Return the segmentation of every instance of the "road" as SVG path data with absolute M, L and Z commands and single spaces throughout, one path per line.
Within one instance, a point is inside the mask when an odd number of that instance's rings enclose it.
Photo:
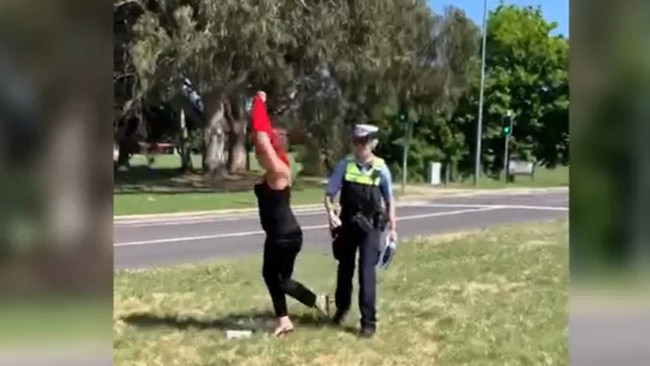
M 114 227 L 114 269 L 134 269 L 205 261 L 216 258 L 249 255 L 260 255 L 264 237 L 256 214 L 239 214 L 227 216 L 192 216 L 161 219 L 117 221 Z M 517 194 L 494 194 L 463 197 L 438 198 L 433 202 L 411 202 L 398 205 L 399 233 L 402 239 L 411 236 L 449 233 L 503 224 L 547 219 L 568 215 L 568 191 L 557 192 Z M 295 211 L 304 231 L 306 247 L 329 250 L 329 238 L 323 209 L 307 209 Z

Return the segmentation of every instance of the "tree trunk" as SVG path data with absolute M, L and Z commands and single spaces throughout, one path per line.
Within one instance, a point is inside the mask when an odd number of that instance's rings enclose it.
M 189 141 L 187 137 L 187 129 L 184 133 L 185 137 L 184 141 L 182 142 L 182 146 L 180 150 L 181 166 L 181 170 L 184 172 L 189 172 L 194 170 L 193 162 L 191 152 Z
M 118 142 L 118 151 L 117 166 L 118 168 L 123 167 L 127 168 L 129 167 L 130 153 L 130 145 L 129 141 L 125 138 Z
M 118 168 L 122 167 L 128 169 L 130 165 L 129 161 L 131 156 L 134 152 L 137 144 L 137 130 L 139 122 L 137 118 L 133 117 L 125 118 L 118 123 L 117 129 L 115 132 L 115 141 L 117 141 L 118 149 L 118 155 L 116 165 Z
M 205 100 L 205 112 L 206 124 L 203 131 L 204 148 L 203 166 L 204 172 L 213 177 L 219 175 L 223 176 L 226 172 L 227 163 L 226 156 L 226 139 L 227 121 L 223 95 L 214 93 Z
M 232 122 L 228 142 L 228 171 L 233 174 L 246 170 L 247 159 L 246 138 L 246 119 L 240 119 Z
M 178 147 L 181 161 L 181 169 L 185 172 L 190 171 L 194 169 L 192 160 L 191 155 L 191 151 L 189 139 L 189 134 L 186 122 L 186 118 L 185 113 L 182 108 L 180 111 L 180 124 L 179 143 Z

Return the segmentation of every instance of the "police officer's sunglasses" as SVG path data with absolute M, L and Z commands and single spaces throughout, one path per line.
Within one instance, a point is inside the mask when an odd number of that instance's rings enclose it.
M 372 141 L 373 138 L 371 137 L 356 137 L 352 138 L 352 144 L 357 145 L 365 145 Z

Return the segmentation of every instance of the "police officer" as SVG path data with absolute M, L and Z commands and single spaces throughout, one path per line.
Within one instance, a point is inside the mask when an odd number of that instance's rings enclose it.
M 355 126 L 352 136 L 352 145 L 353 153 L 342 160 L 336 165 L 327 183 L 325 203 L 332 232 L 336 237 L 333 242 L 334 257 L 338 260 L 337 285 L 335 296 L 336 312 L 332 320 L 336 324 L 340 324 L 350 308 L 357 247 L 359 252 L 358 266 L 359 284 L 359 304 L 361 315 L 360 337 L 372 337 L 376 331 L 376 265 L 379 259 L 381 235 L 387 224 L 388 234 L 392 239 L 397 240 L 395 211 L 392 194 L 392 180 L 391 175 L 383 159 L 374 156 L 373 151 L 378 142 L 376 134 L 378 130 L 376 126 L 360 124 Z M 340 213 L 336 213 L 334 198 L 340 192 Z

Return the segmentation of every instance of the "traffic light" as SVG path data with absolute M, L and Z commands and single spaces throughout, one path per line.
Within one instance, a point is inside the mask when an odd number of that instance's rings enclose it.
M 502 119 L 502 133 L 504 136 L 508 136 L 512 134 L 512 119 L 510 118 L 506 118 Z
M 408 118 L 408 113 L 406 107 L 402 105 L 402 106 L 399 107 L 398 116 L 398 118 L 399 122 L 404 123 L 406 123 Z

